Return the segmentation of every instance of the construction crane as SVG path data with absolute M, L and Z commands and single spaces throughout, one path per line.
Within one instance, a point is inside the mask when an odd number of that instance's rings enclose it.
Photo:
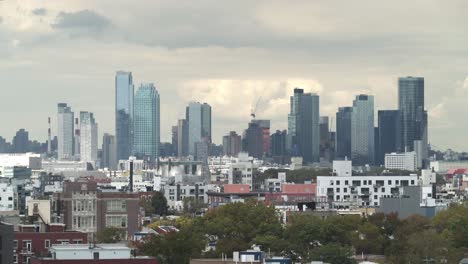
M 260 96 L 256 102 L 256 104 L 252 106 L 251 110 L 251 114 L 250 115 L 253 119 L 256 118 L 256 112 L 258 108 L 260 102 L 262 98 L 262 96 Z

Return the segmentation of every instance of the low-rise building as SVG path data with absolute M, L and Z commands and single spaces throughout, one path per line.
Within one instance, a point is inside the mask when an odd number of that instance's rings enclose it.
M 391 153 L 385 154 L 385 168 L 388 169 L 393 169 L 411 171 L 416 171 L 417 169 L 417 157 L 416 152 L 406 152 L 404 153 Z
M 31 264 L 63 264 L 70 263 L 68 264 L 82 263 L 111 264 L 157 264 L 156 259 L 148 257 L 138 257 L 133 253 L 132 249 L 123 244 L 98 244 L 94 245 L 52 245 L 49 250 L 50 254 L 50 257 L 42 257 L 32 258 Z

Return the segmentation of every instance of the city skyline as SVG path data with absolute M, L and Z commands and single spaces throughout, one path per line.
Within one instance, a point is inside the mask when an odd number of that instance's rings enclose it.
M 0 118 L 10 125 L 0 127 L 0 135 L 10 140 L 19 128 L 26 128 L 30 138 L 45 141 L 47 137 L 47 117 L 55 117 L 56 103 L 67 102 L 75 112 L 88 111 L 96 114 L 101 139 L 103 133 L 115 134 L 114 101 L 114 75 L 117 70 L 132 71 L 135 85 L 148 81 L 156 84 L 163 99 L 161 103 L 161 141 L 170 142 L 171 128 L 184 114 L 184 107 L 191 101 L 208 102 L 213 108 L 213 142 L 220 144 L 223 136 L 230 131 L 241 133 L 250 119 L 250 111 L 257 98 L 262 97 L 257 114 L 259 119 L 271 119 L 271 131 L 287 129 L 287 117 L 291 92 L 296 86 L 320 95 L 320 114 L 333 117 L 339 107 L 349 106 L 354 96 L 363 93 L 375 96 L 375 111 L 398 109 L 398 78 L 410 75 L 425 77 L 426 108 L 429 116 L 429 142 L 438 149 L 467 150 L 468 145 L 463 136 L 466 125 L 463 106 L 468 99 L 468 86 L 465 57 L 459 55 L 468 37 L 461 26 L 466 19 L 459 11 L 465 3 L 456 1 L 450 4 L 439 4 L 430 1 L 421 6 L 410 2 L 404 11 L 398 2 L 385 4 L 389 15 L 397 14 L 399 26 L 380 24 L 374 16 L 359 10 L 363 5 L 350 6 L 344 4 L 349 10 L 340 21 L 334 19 L 335 4 L 299 2 L 293 5 L 278 2 L 234 3 L 221 7 L 209 1 L 197 5 L 186 2 L 184 11 L 174 11 L 169 3 L 154 3 L 154 8 L 127 5 L 128 13 L 122 18 L 113 4 L 77 1 L 72 4 L 48 2 L 2 1 L 0 5 L 0 21 L 1 57 L 9 58 L 0 62 L 3 73 L 0 80 L 8 89 L 2 89 L 2 98 L 6 98 L 0 108 Z M 152 23 L 166 19 L 166 26 L 172 34 L 158 26 L 143 34 L 135 17 L 149 18 L 147 10 L 156 10 Z M 197 11 L 215 15 L 219 25 L 206 27 L 208 22 L 185 15 Z M 346 21 L 354 21 L 353 25 L 374 23 L 379 32 L 346 26 Z M 184 25 L 190 25 L 194 32 L 182 39 Z M 272 16 L 279 10 L 283 10 L 279 25 Z M 296 23 L 294 19 L 284 19 L 294 14 L 305 23 Z M 56 120 L 52 120 L 52 134 L 57 135 Z M 410 28 L 400 26 L 406 22 L 416 20 Z M 234 28 L 232 35 L 223 34 L 227 28 Z M 314 21 L 314 14 L 321 14 L 322 21 Z M 41 16 L 32 12 L 41 8 L 45 10 Z M 242 12 L 249 5 L 253 12 L 246 14 Z M 407 11 L 417 7 L 420 12 L 416 14 Z M 240 17 L 232 22 L 222 17 Z M 366 2 L 366 6 L 375 7 L 376 3 Z M 454 19 L 446 22 L 447 14 Z M 177 19 L 169 19 L 164 13 Z M 300 25 L 316 25 L 308 28 Z M 129 36 L 122 40 L 119 35 Z

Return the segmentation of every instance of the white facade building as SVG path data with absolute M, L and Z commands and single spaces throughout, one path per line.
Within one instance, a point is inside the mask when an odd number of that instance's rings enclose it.
M 40 169 L 42 164 L 41 165 L 42 161 L 40 154 L 30 153 L 6 153 L 4 154 L 0 154 L 0 167 L 15 167 L 13 166 L 27 167 L 33 169 Z
M 14 210 L 14 199 L 15 195 L 13 187 L 11 184 L 4 183 L 0 183 L 0 211 L 10 211 Z
M 97 155 L 98 149 L 98 126 L 95 120 L 93 113 L 87 112 L 80 112 L 80 155 L 81 161 L 88 162 L 92 163 L 94 165 L 98 159 Z
M 73 158 L 74 153 L 73 148 L 74 150 L 74 114 L 71 110 L 71 108 L 67 106 L 67 104 L 62 103 L 58 104 L 57 127 L 57 142 L 58 160 L 68 160 Z
M 130 248 L 123 244 L 97 244 L 92 246 L 85 244 L 84 245 L 78 244 L 70 244 L 68 245 L 52 245 L 49 250 L 52 255 L 52 258 L 56 260 L 84 260 L 107 259 L 128 259 L 132 258 L 131 252 L 131 248 Z
M 412 171 L 416 171 L 418 167 L 416 166 L 418 165 L 416 152 L 412 151 L 414 152 L 397 153 L 393 153 L 385 154 L 385 168 L 388 169 L 394 169 Z
M 252 179 L 254 171 L 258 170 L 260 164 L 255 164 L 252 159 L 247 153 L 243 152 L 238 154 L 238 158 L 235 162 L 231 163 L 229 170 L 228 177 L 229 184 L 248 184 L 252 189 Z
M 380 206 L 380 197 L 386 197 L 399 192 L 399 186 L 414 186 L 418 185 L 418 178 L 416 174 L 411 176 L 317 176 L 317 197 L 327 197 L 337 203 L 354 203 L 359 206 Z
M 351 176 L 352 174 L 352 161 L 350 160 L 334 160 L 333 163 L 333 174 L 337 176 Z

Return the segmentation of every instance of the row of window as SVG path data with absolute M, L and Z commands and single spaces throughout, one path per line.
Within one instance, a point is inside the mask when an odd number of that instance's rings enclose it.
M 127 226 L 127 215 L 106 215 L 106 227 L 111 227 L 126 228 Z
M 73 240 L 67 239 L 57 239 L 55 244 L 60 244 L 64 245 L 72 243 L 73 244 L 82 244 L 83 240 L 81 239 L 71 239 Z M 32 248 L 32 240 L 20 240 L 20 242 L 22 246 L 22 250 L 24 251 L 31 252 Z M 48 240 L 44 240 L 44 248 L 50 248 L 50 247 L 52 244 L 50 239 L 46 239 Z M 18 240 L 14 240 L 13 243 L 13 249 L 18 249 Z
M 355 186 L 368 185 L 372 185 L 374 181 L 370 180 L 353 180 L 352 179 L 351 184 Z M 330 185 L 336 185 L 341 185 L 341 181 L 339 180 L 333 181 L 335 180 L 330 180 Z M 383 180 L 376 180 L 375 183 L 376 185 L 380 185 L 381 186 L 385 185 L 385 181 Z M 409 180 L 401 180 L 401 184 L 404 185 L 408 185 Z M 344 180 L 344 184 L 345 186 L 349 186 L 349 180 Z M 400 185 L 400 180 L 395 180 L 395 185 Z M 391 180 L 387 180 L 388 185 L 392 185 L 393 181 Z M 413 185 L 415 184 L 415 180 L 411 180 L 410 182 L 412 182 L 409 184 Z

